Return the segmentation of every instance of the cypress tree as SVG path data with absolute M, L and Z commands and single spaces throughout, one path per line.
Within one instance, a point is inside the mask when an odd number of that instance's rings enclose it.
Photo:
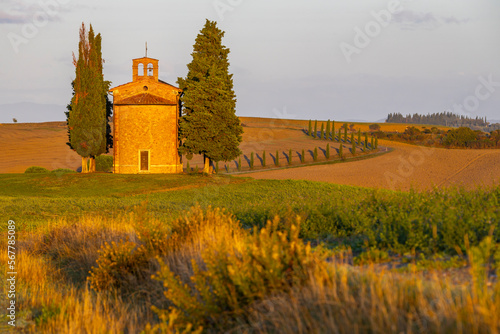
M 332 121 L 331 129 L 332 137 L 332 141 L 335 141 L 335 121 Z
M 279 159 L 279 152 L 280 151 L 276 150 L 276 154 L 275 158 L 276 156 L 275 164 L 276 166 L 280 166 Z
M 250 169 L 253 169 L 254 167 L 254 154 L 255 153 L 251 152 L 250 161 Z
M 219 172 L 219 162 L 217 161 L 215 165 L 215 173 L 218 174 Z
M 339 149 L 339 157 L 342 158 L 343 158 L 343 146 L 341 142 Z
M 316 146 L 313 153 L 313 157 L 314 161 L 317 161 L 318 157 L 318 153 L 317 148 Z
M 341 137 L 341 130 L 343 129 L 339 128 L 338 133 L 338 142 L 341 143 L 342 142 Z
M 375 144 L 374 148 L 377 149 L 378 149 L 378 137 L 376 137 L 375 140 Z
M 320 135 L 319 139 L 323 139 L 325 135 L 324 134 L 324 125 L 325 124 L 321 123 L 321 128 Z
M 313 138 L 316 138 L 317 134 L 317 120 L 315 120 L 314 130 L 313 134 Z
M 302 149 L 301 159 L 301 163 L 304 163 L 305 161 L 305 151 L 306 150 Z
M 224 32 L 217 28 L 215 21 L 206 20 L 205 25 L 196 38 L 193 50 L 191 63 L 187 65 L 188 71 L 186 78 L 178 78 L 178 83 L 183 92 L 181 99 L 183 116 L 179 122 L 179 136 L 183 143 L 179 149 L 180 153 L 204 154 L 204 173 L 211 173 L 211 161 L 229 161 L 241 155 L 239 144 L 241 143 L 243 130 L 239 118 L 235 115 L 236 98 L 233 88 L 233 75 L 229 73 L 229 63 L 228 59 L 229 49 L 222 44 Z
M 324 139 L 328 140 L 330 136 L 330 121 L 328 118 L 326 125 L 325 137 Z
M 330 146 L 331 145 L 327 144 L 326 149 L 326 154 L 325 152 L 326 158 L 326 159 L 330 159 Z
M 187 162 L 186 169 L 189 174 L 190 171 L 190 164 L 188 160 Z
M 241 157 L 240 155 L 238 158 L 238 163 L 237 170 L 240 171 L 241 171 L 242 168 Z
M 312 136 L 312 122 L 313 121 L 309 120 L 308 132 L 308 136 Z
M 290 166 L 292 163 L 292 149 L 289 149 L 289 155 L 288 162 Z
M 358 138 L 357 142 L 360 146 L 361 144 L 361 129 L 358 129 Z
M 347 123 L 344 123 L 344 142 L 347 143 Z
M 351 138 L 352 150 L 352 155 L 354 156 L 356 153 L 356 141 L 354 140 L 354 136 L 355 135 L 351 134 Z
M 108 151 L 112 144 L 107 142 L 107 138 L 111 138 L 108 121 L 111 111 L 106 97 L 111 83 L 104 80 L 102 72 L 103 64 L 101 48 L 102 38 L 99 33 L 96 37 L 91 24 L 88 33 L 83 22 L 79 34 L 78 60 L 73 53 L 73 62 L 75 66 L 75 78 L 72 84 L 74 92 L 68 111 L 69 144 L 82 158 L 82 173 L 95 171 L 95 157 Z
M 368 148 L 368 137 L 366 131 L 365 133 L 364 144 L 365 150 L 369 149 Z
M 264 149 L 262 156 L 262 166 L 265 167 L 266 167 L 266 152 Z
M 372 135 L 371 139 L 371 143 L 370 148 L 372 151 L 374 148 L 374 138 Z

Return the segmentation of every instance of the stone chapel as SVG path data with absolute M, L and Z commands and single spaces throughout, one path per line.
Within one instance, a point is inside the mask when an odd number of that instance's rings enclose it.
M 114 173 L 134 174 L 139 173 L 182 173 L 181 159 L 178 153 L 179 142 L 178 137 L 178 120 L 180 116 L 180 105 L 179 100 L 182 90 L 158 79 L 158 59 L 144 57 L 133 60 L 133 81 L 110 89 L 113 96 L 114 112 L 113 124 L 114 128 Z

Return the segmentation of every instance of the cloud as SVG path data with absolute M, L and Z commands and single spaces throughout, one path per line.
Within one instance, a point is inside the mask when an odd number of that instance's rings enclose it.
M 69 10 L 65 6 L 61 5 L 56 1 L 49 4 L 44 2 L 33 3 L 29 3 L 26 1 L 22 1 L 4 0 L 2 5 L 3 9 L 0 9 L 0 24 L 20 24 L 31 23 L 36 20 L 60 21 L 59 13 Z
M 415 30 L 417 29 L 434 30 L 444 25 L 451 24 L 458 24 L 467 23 L 470 19 L 461 19 L 453 16 L 443 17 L 437 17 L 433 14 L 429 12 L 417 12 L 409 10 L 403 10 L 393 15 L 392 22 L 393 22 L 399 25 L 401 29 L 406 30 Z

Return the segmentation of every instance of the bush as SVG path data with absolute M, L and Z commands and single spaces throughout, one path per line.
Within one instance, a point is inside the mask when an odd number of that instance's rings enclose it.
M 52 170 L 52 173 L 60 174 L 71 173 L 76 173 L 76 171 L 70 169 L 64 168 L 57 168 L 59 169 Z
M 27 168 L 25 171 L 25 173 L 49 173 L 51 172 L 47 169 L 43 167 L 35 166 L 34 166 Z
M 105 155 L 100 155 L 95 158 L 96 170 L 96 171 L 101 172 L 112 172 L 113 164 L 113 156 Z
M 162 319 L 169 319 L 173 311 L 178 321 L 176 331 L 180 333 L 187 328 L 212 328 L 217 331 L 231 326 L 231 320 L 237 315 L 244 315 L 244 308 L 256 301 L 261 300 L 275 293 L 289 292 L 295 287 L 304 286 L 309 280 L 310 275 L 327 272 L 327 265 L 324 252 L 319 248 L 313 252 L 309 243 L 305 244 L 299 237 L 299 220 L 288 225 L 283 232 L 277 228 L 280 220 L 277 216 L 272 222 L 268 221 L 266 227 L 260 231 L 256 228 L 238 243 L 212 243 L 202 253 L 203 267 L 193 261 L 194 273 L 188 284 L 175 275 L 166 263 L 160 262 L 161 269 L 156 278 L 163 283 L 166 289 L 164 294 L 174 306 L 168 310 L 154 309 Z
M 379 131 L 380 129 L 381 128 L 379 124 L 375 123 L 370 125 L 369 124 L 369 129 L 373 131 Z

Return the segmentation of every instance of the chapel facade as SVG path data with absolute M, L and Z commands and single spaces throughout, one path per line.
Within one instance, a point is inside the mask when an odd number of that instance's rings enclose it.
M 178 152 L 179 143 L 178 134 L 178 122 L 180 115 L 180 104 L 179 100 L 182 90 L 163 81 L 158 79 L 158 59 L 144 57 L 133 60 L 133 81 L 110 89 L 113 96 L 114 114 L 113 122 L 114 128 L 114 163 L 113 172 L 126 174 L 149 173 L 182 173 L 182 168 L 181 158 Z

